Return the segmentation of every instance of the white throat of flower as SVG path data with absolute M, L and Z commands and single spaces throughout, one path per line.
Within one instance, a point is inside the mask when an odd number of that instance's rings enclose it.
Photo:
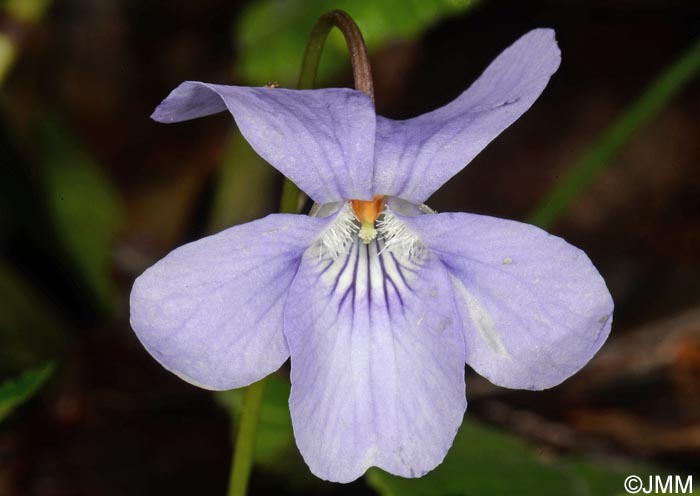
M 411 261 L 415 260 L 422 254 L 425 248 L 423 244 L 415 233 L 402 221 L 393 213 L 385 207 L 383 214 L 378 219 L 376 223 L 376 230 L 383 240 L 383 246 L 379 252 L 380 256 L 385 250 L 391 253 L 398 253 L 403 257 Z
M 360 222 L 353 209 L 350 202 L 345 202 L 333 223 L 319 236 L 317 243 L 319 248 L 318 253 L 320 258 L 331 258 L 336 259 L 347 255 L 354 243 L 359 241 L 364 244 L 377 243 L 380 256 L 384 252 L 391 253 L 401 260 L 414 261 L 418 259 L 424 251 L 425 247 L 418 236 L 399 218 L 385 205 L 374 223 Z
M 359 224 L 356 220 L 349 202 L 345 202 L 335 220 L 330 226 L 323 231 L 318 240 L 319 248 L 319 257 L 322 258 L 330 257 L 334 259 L 347 254 L 354 241 L 354 238 L 359 230 Z

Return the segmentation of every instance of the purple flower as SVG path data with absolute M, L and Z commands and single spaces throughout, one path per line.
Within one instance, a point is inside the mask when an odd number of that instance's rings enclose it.
M 295 90 L 224 86 L 193 82 L 182 83 L 155 109 L 154 120 L 172 123 L 229 110 L 245 138 L 264 159 L 291 179 L 316 202 L 311 216 L 275 214 L 182 246 L 148 269 L 136 280 L 131 295 L 131 323 L 143 345 L 166 368 L 194 385 L 216 390 L 243 387 L 275 371 L 291 356 L 291 413 L 297 445 L 314 475 L 340 483 L 355 480 L 371 465 L 408 478 L 423 475 L 441 463 L 461 423 L 466 406 L 464 374 L 465 363 L 498 386 L 538 390 L 559 384 L 588 362 L 609 335 L 614 304 L 604 282 L 584 252 L 535 227 L 512 221 L 464 213 L 433 213 L 423 202 L 532 105 L 560 64 L 560 54 L 552 30 L 536 28 L 500 54 L 473 85 L 448 105 L 413 119 L 396 121 L 376 115 L 372 101 L 363 93 L 348 89 Z

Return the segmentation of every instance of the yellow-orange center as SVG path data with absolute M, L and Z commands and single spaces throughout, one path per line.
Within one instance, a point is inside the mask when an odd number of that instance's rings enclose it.
M 359 233 L 359 236 L 365 244 L 369 244 L 372 240 L 376 238 L 376 230 L 374 224 L 384 207 L 384 201 L 382 195 L 375 195 L 373 199 L 369 201 L 361 200 L 351 200 L 351 204 L 354 213 L 361 225 Z
M 351 200 L 351 204 L 354 212 L 357 218 L 362 224 L 367 223 L 374 223 L 384 207 L 384 201 L 382 195 L 375 195 L 373 199 L 369 201 L 361 200 Z

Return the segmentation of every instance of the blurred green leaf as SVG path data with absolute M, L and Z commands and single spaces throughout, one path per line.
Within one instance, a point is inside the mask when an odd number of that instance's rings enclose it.
M 8 17 L 16 23 L 24 25 L 38 22 L 48 9 L 52 0 L 3 0 L 0 4 L 0 18 Z M 11 37 L 4 33 L 0 33 L 0 86 L 4 83 L 17 57 L 19 48 L 16 42 L 17 36 Z
M 470 421 L 465 421 L 459 431 L 452 447 L 443 463 L 436 469 L 420 479 L 406 479 L 394 476 L 378 469 L 371 469 L 367 475 L 368 483 L 384 496 L 393 495 L 463 495 L 472 494 L 482 496 L 513 494 L 537 494 L 542 496 L 572 494 L 569 478 L 550 461 L 539 456 L 524 443 L 508 436 Z
M 48 363 L 42 367 L 24 372 L 19 377 L 3 382 L 0 386 L 0 422 L 5 419 L 12 410 L 33 396 L 51 375 L 54 369 L 53 363 Z
M 64 318 L 55 306 L 40 293 L 14 269 L 0 259 L 0 320 L 0 373 L 7 373 L 36 365 L 44 361 L 55 358 L 60 354 L 66 345 L 68 333 Z
M 611 461 L 606 464 L 579 459 L 572 459 L 568 461 L 561 461 L 564 467 L 572 477 L 573 486 L 584 495 L 599 496 L 615 496 L 628 493 L 624 490 L 624 479 L 628 476 L 633 474 L 641 476 L 649 475 L 652 470 L 647 467 L 633 466 Z M 662 474 L 663 470 L 656 470 L 655 473 Z
M 36 22 L 41 18 L 48 9 L 51 4 L 52 0 L 4 0 L 4 10 L 6 14 L 22 22 Z
M 330 3 L 325 0 L 265 0 L 252 3 L 245 12 L 236 30 L 237 38 L 236 42 L 241 54 L 238 67 L 240 77 L 248 84 L 265 84 L 273 81 L 289 87 L 294 86 L 298 77 L 306 42 L 314 23 L 319 16 L 332 9 L 346 10 L 354 19 L 362 32 L 369 50 L 373 50 L 393 38 L 411 39 L 441 19 L 465 11 L 476 4 L 478 0 L 414 0 L 397 3 L 393 0 L 340 0 Z M 317 79 L 320 83 L 348 63 L 347 49 L 344 40 L 338 31 L 333 29 L 326 44 L 324 56 Z
M 0 32 L 0 84 L 2 84 L 8 76 L 10 69 L 13 65 L 17 55 L 17 47 L 10 37 Z
M 482 496 L 500 496 L 506 494 L 545 496 L 578 495 L 583 496 L 612 496 L 623 490 L 623 482 L 626 475 L 648 473 L 643 468 L 635 467 L 570 458 L 560 458 L 538 452 L 534 447 L 523 441 L 467 419 L 463 424 L 444 462 L 433 471 L 420 479 L 407 479 L 394 476 L 373 467 L 366 476 L 369 484 L 383 496 L 413 496 L 424 495 L 447 496 L 467 495 Z
M 41 177 L 44 182 L 48 210 L 59 240 L 79 271 L 97 303 L 105 310 L 111 310 L 116 307 L 118 292 L 110 273 L 112 244 L 123 222 L 123 212 L 118 194 L 98 164 L 83 150 L 58 121 L 46 118 L 41 124 L 39 130 L 40 159 L 42 171 Z
M 551 226 L 612 162 L 618 152 L 635 135 L 638 130 L 648 122 L 689 82 L 700 73 L 700 40 L 696 40 L 682 55 L 663 71 L 661 75 L 647 87 L 640 97 L 627 108 L 569 170 L 541 202 L 529 218 L 529 222 L 544 228 Z

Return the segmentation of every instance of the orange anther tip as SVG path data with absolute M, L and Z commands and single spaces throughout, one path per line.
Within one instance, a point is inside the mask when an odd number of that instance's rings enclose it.
M 373 199 L 369 201 L 361 200 L 351 200 L 351 205 L 358 220 L 362 223 L 374 223 L 384 207 L 384 200 L 382 195 L 375 195 Z

